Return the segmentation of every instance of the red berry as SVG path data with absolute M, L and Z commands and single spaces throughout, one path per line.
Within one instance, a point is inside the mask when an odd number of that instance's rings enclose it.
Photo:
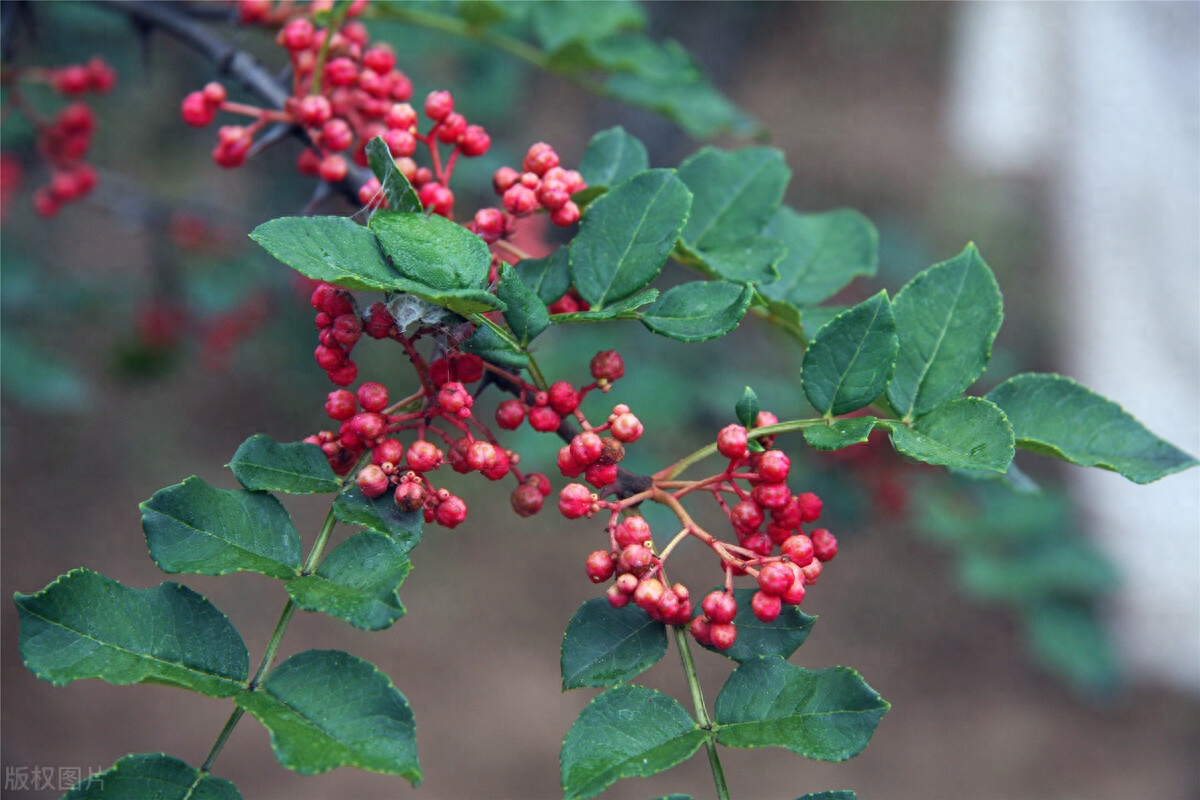
M 782 595 L 791 585 L 794 580 L 793 574 L 783 562 L 771 562 L 761 568 L 757 581 L 762 592 L 775 596 Z
M 474 230 L 485 242 L 492 243 L 503 237 L 505 230 L 505 222 L 504 213 L 495 208 L 486 208 L 478 210 L 474 218 Z
M 332 347 L 324 345 L 319 345 L 314 352 L 314 356 L 316 361 L 321 368 L 327 371 L 332 371 L 344 365 L 347 359 L 345 351 L 338 347 Z
M 806 585 L 810 585 L 815 584 L 823 569 L 823 563 L 819 560 L 815 558 L 807 565 L 800 568 L 805 580 Z
M 95 130 L 95 118 L 90 106 L 83 102 L 74 102 L 61 109 L 57 115 L 57 120 L 63 131 L 69 134 L 89 135 Z
M 388 45 L 377 45 L 365 51 L 362 56 L 362 62 L 364 66 L 380 74 L 389 73 L 395 66 L 395 55 Z
M 425 504 L 428 494 L 424 486 L 418 481 L 402 479 L 394 493 L 394 503 L 402 510 L 411 512 L 422 508 Z
M 578 476 L 584 472 L 586 467 L 578 463 L 575 459 L 572 453 L 569 445 L 565 445 L 558 451 L 556 463 L 561 473 L 566 477 L 573 478 Z
M 431 120 L 438 121 L 442 120 L 453 111 L 454 103 L 451 93 L 443 90 L 431 92 L 427 97 L 425 103 L 425 110 L 426 114 Z
M 562 421 L 558 413 L 548 406 L 536 406 L 528 411 L 529 424 L 535 431 L 544 432 L 552 432 L 557 430 Z
M 562 514 L 569 519 L 576 519 L 594 514 L 595 499 L 592 493 L 586 486 L 576 483 L 572 483 L 565 486 L 560 492 L 558 505 Z
M 779 483 L 787 480 L 790 468 L 790 458 L 780 450 L 769 450 L 761 454 L 758 463 L 758 473 L 761 480 L 768 483 Z
M 730 521 L 735 530 L 742 534 L 747 535 L 753 532 L 762 524 L 764 517 L 761 507 L 752 500 L 743 500 L 734 506 L 730 512 Z
M 463 155 L 467 157 L 476 157 L 485 154 L 490 148 L 491 140 L 485 129 L 477 125 L 468 125 L 459 139 L 458 146 Z
M 328 415 L 333 419 L 342 421 L 347 420 L 354 416 L 358 410 L 358 403 L 356 395 L 346 390 L 336 390 L 329 393 L 325 405 L 325 409 Z
M 552 487 L 550 481 L 544 474 L 538 473 L 531 473 L 526 476 L 526 483 L 536 486 L 536 487 L 543 497 L 549 496 L 552 491 Z
M 424 206 L 439 215 L 449 217 L 452 212 L 454 200 L 453 192 L 447 187 L 439 183 L 431 181 L 422 185 L 418 192 L 419 199 Z
M 581 213 L 576 203 L 569 200 L 558 208 L 550 212 L 550 220 L 556 225 L 560 227 L 567 227 L 573 224 L 579 220 Z
M 657 578 L 652 577 L 641 580 L 635 590 L 633 597 L 635 604 L 649 613 L 654 611 L 663 595 L 665 588 Z
M 364 412 L 355 415 L 350 419 L 351 427 L 354 433 L 364 441 L 370 443 L 384 434 L 387 426 L 386 420 L 379 414 L 375 413 Z
M 297 107 L 297 114 L 302 125 L 309 127 L 318 127 L 324 125 L 333 115 L 332 108 L 328 98 L 323 95 L 307 95 L 302 98 Z
M 214 120 L 216 113 L 216 106 L 210 104 L 203 93 L 198 90 L 185 96 L 181 106 L 182 118 L 187 124 L 198 127 L 206 126 Z
M 540 511 L 544 503 L 544 497 L 535 485 L 525 483 L 518 486 L 513 492 L 510 498 L 511 506 L 517 514 L 523 517 L 529 517 Z
M 355 313 L 349 312 L 338 315 L 333 321 L 332 334 L 337 343 L 348 350 L 353 348 L 361 336 L 363 327 L 361 319 Z
M 523 162 L 523 169 L 527 172 L 532 172 L 540 177 L 549 169 L 559 165 L 559 157 L 551 146 L 543 142 L 538 142 L 530 147 Z
M 654 559 L 652 551 L 647 547 L 641 544 L 632 544 L 623 548 L 619 554 L 617 568 L 619 572 L 639 573 L 651 565 Z
M 709 634 L 712 646 L 719 651 L 723 651 L 729 649 L 736 642 L 737 636 L 737 630 L 733 623 L 717 623 L 715 622 L 710 625 Z
M 87 69 L 82 65 L 69 65 L 53 72 L 52 82 L 56 90 L 65 95 L 81 94 L 89 89 L 89 75 Z
M 520 173 L 510 167 L 501 167 L 493 174 L 493 185 L 497 194 L 504 194 L 507 190 L 518 182 L 520 178 Z
M 340 152 L 349 148 L 354 140 L 354 133 L 348 122 L 340 117 L 333 117 L 322 126 L 319 139 L 322 147 L 333 152 Z
M 615 528 L 614 535 L 617 545 L 623 548 L 632 544 L 644 544 L 651 539 L 651 532 L 648 524 L 643 517 L 628 517 Z
M 607 589 L 606 594 L 608 601 L 613 608 L 622 608 L 628 605 L 631 600 L 631 595 L 621 591 L 615 584 Z
M 614 438 L 625 443 L 632 443 L 641 437 L 644 431 L 644 427 L 638 418 L 631 413 L 625 413 L 618 416 L 611 424 L 611 431 Z
M 434 512 L 436 521 L 445 527 L 452 529 L 464 521 L 467 515 L 467 506 L 461 498 L 451 495 L 450 497 L 440 502 Z
M 823 503 L 817 495 L 810 492 L 806 492 L 797 496 L 802 522 L 812 522 L 819 518 L 823 507 Z
M 482 470 L 481 474 L 488 479 L 494 481 L 499 480 L 509 473 L 512 466 L 512 452 L 500 448 L 496 448 L 496 458 L 492 465 Z
M 774 546 L 770 537 L 764 531 L 756 531 L 744 536 L 741 540 L 741 545 L 746 548 L 761 556 L 768 556 L 772 553 Z
M 473 383 L 482 379 L 484 370 L 483 361 L 479 356 L 472 354 L 463 354 L 455 357 L 452 362 L 452 368 L 455 378 L 463 384 Z
M 335 385 L 342 386 L 347 386 L 354 382 L 357 377 L 358 368 L 356 363 L 348 359 L 342 366 L 332 370 L 328 370 L 328 377 Z
M 355 85 L 358 75 L 358 66 L 352 59 L 343 56 L 332 59 L 325 66 L 325 79 L 329 85 L 336 87 L 345 87 Z
M 388 391 L 386 387 L 376 382 L 365 382 L 357 389 L 357 400 L 365 411 L 372 412 L 381 412 L 388 406 Z
M 603 442 L 599 435 L 591 431 L 584 431 L 574 437 L 570 443 L 570 451 L 576 463 L 585 466 L 592 464 L 599 458 L 603 449 Z
M 396 321 L 383 302 L 375 302 L 367 310 L 364 318 L 363 329 L 366 334 L 372 338 L 377 339 L 388 338 L 396 329 Z
M 805 582 L 805 577 L 800 567 L 792 563 L 788 563 L 787 566 L 793 575 L 793 581 L 786 592 L 783 593 L 780 597 L 781 602 L 791 605 L 799 605 L 803 600 L 806 593 Z
M 467 462 L 474 471 L 482 471 L 488 469 L 496 463 L 497 453 L 495 446 L 488 442 L 476 440 L 469 447 L 467 453 Z
M 506 430 L 516 430 L 524 420 L 526 413 L 526 406 L 518 400 L 510 398 L 501 402 L 496 410 L 496 420 L 499 427 Z
M 614 381 L 624 376 L 624 365 L 623 360 L 619 353 L 612 350 L 598 352 L 590 362 L 591 375 L 598 381 Z
M 623 593 L 631 596 L 636 589 L 640 579 L 633 573 L 619 573 L 614 583 L 615 588 Z
M 618 475 L 618 468 L 616 464 L 606 464 L 597 462 L 592 464 L 585 469 L 585 478 L 587 482 L 598 489 L 608 486 L 616 482 Z
M 377 465 L 382 465 L 386 463 L 391 463 L 394 467 L 400 465 L 404 458 L 405 452 L 404 445 L 398 440 L 389 438 L 383 440 L 376 445 L 372 453 L 372 462 Z
M 580 401 L 579 393 L 568 383 L 564 381 L 559 381 L 551 385 L 549 392 L 549 405 L 561 415 L 565 416 L 572 413 L 578 408 Z
M 752 498 L 762 507 L 773 510 L 787 506 L 791 499 L 790 491 L 786 483 L 761 483 L 752 490 Z
M 322 180 L 332 183 L 338 183 L 344 179 L 348 171 L 348 165 L 343 157 L 335 154 L 331 154 L 322 159 L 319 166 L 318 173 Z
M 729 623 L 735 618 L 737 611 L 737 604 L 733 594 L 718 590 L 713 590 L 702 600 L 701 607 L 707 617 L 715 623 Z
M 391 106 L 384 117 L 384 123 L 388 128 L 406 131 L 411 131 L 417 124 L 417 114 L 409 103 L 396 103 Z
M 694 638 L 702 645 L 712 645 L 711 632 L 711 621 L 703 616 L 696 616 L 690 623 L 689 629 Z
M 291 21 L 279 31 L 277 40 L 280 45 L 291 51 L 305 50 L 313 44 L 315 30 L 311 20 L 301 17 Z
M 782 602 L 779 595 L 769 594 L 763 591 L 756 591 L 752 597 L 751 602 L 751 609 L 756 618 L 762 622 L 767 623 L 771 622 L 778 618 L 782 608 Z
M 612 555 L 606 551 L 596 551 L 588 557 L 587 563 L 583 568 L 587 570 L 588 578 L 593 583 L 604 583 L 607 579 L 612 577 L 613 567 Z
M 502 203 L 508 212 L 518 217 L 530 215 L 538 206 L 536 195 L 531 189 L 520 184 L 516 184 L 509 187 L 502 195 Z
M 114 87 L 116 82 L 116 73 L 100 56 L 90 58 L 86 66 L 89 88 L 93 91 L 100 93 L 106 93 Z
M 821 528 L 812 531 L 811 536 L 815 558 L 822 562 L 826 562 L 831 560 L 837 555 L 838 549 L 837 538 L 826 529 Z
M 378 465 L 369 464 L 359 471 L 355 481 L 365 497 L 372 498 L 379 497 L 387 491 L 390 485 L 390 478 Z
M 414 135 L 407 130 L 395 129 L 390 129 L 381 135 L 392 156 L 398 158 L 411 156 L 416 152 L 417 141 Z
M 417 440 L 410 445 L 407 455 L 409 467 L 418 472 L 426 472 L 437 469 L 443 462 L 444 454 L 437 446 L 427 440 Z
M 445 144 L 455 144 L 465 132 L 467 127 L 467 122 L 464 116 L 456 112 L 451 112 L 442 119 L 434 130 L 437 139 Z
M 801 524 L 803 520 L 802 510 L 799 502 L 797 496 L 791 496 L 787 503 L 780 507 L 772 509 L 771 516 L 775 524 L 782 528 L 793 530 L 797 529 Z

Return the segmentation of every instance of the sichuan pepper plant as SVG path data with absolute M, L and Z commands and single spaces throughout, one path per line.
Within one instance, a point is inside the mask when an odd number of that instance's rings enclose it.
M 36 676 L 60 685 L 82 678 L 167 684 L 235 702 L 231 716 L 198 766 L 162 753 L 129 755 L 67 797 L 240 797 L 233 784 L 212 774 L 225 742 L 247 712 L 266 727 L 281 765 L 306 775 L 349 765 L 421 782 L 413 708 L 377 666 L 340 650 L 309 650 L 275 664 L 277 650 L 297 609 L 330 615 L 365 631 L 390 629 L 406 613 L 397 593 L 412 567 L 410 555 L 430 530 L 454 528 L 478 510 L 442 485 L 443 469 L 511 483 L 514 514 L 557 513 L 580 543 L 578 575 L 602 588 L 573 615 L 561 644 L 562 688 L 602 688 L 566 733 L 559 756 L 564 797 L 591 798 L 621 778 L 655 775 L 705 750 L 717 797 L 729 798 L 720 748 L 783 747 L 807 758 L 840 762 L 863 750 L 890 705 L 852 668 L 808 670 L 789 661 L 816 621 L 799 609 L 822 575 L 837 581 L 838 533 L 821 526 L 822 499 L 792 479 L 790 451 L 850 449 L 880 430 L 907 459 L 1001 481 L 1012 475 L 1016 448 L 1113 471 L 1141 484 L 1196 465 L 1196 460 L 1153 435 L 1117 405 L 1060 375 L 1028 373 L 1009 378 L 983 397 L 964 394 L 986 370 L 1003 315 L 1001 289 L 974 245 L 918 274 L 893 296 L 881 291 L 849 309 L 822 305 L 854 278 L 875 273 L 876 232 L 856 211 L 803 214 L 781 204 L 790 175 L 781 153 L 769 148 L 701 149 L 675 168 L 651 168 L 643 144 L 618 127 L 596 134 L 577 169 L 566 168 L 547 143 L 532 143 L 521 162 L 495 172 L 496 204 L 462 215 L 450 186 L 457 160 L 487 151 L 491 137 L 468 124 L 446 90 L 425 95 L 423 123 L 411 104 L 412 83 L 343 20 L 359 4 L 335 6 L 324 20 L 272 15 L 286 6 L 244 2 L 249 21 L 281 23 L 279 41 L 291 54 L 294 100 L 273 111 L 233 105 L 213 83 L 183 101 L 185 121 L 208 124 L 219 110 L 300 126 L 311 143 L 298 164 L 327 181 L 345 182 L 362 163 L 374 174 L 353 187 L 365 207 L 355 216 L 295 216 L 266 221 L 250 236 L 276 259 L 312 281 L 313 359 L 330 379 L 322 423 L 289 444 L 251 435 L 227 464 L 242 488 L 222 491 L 194 476 L 159 491 L 140 506 L 149 555 L 165 573 L 216 575 L 248 570 L 280 580 L 282 608 L 274 633 L 254 669 L 238 629 L 210 601 L 178 582 L 137 590 L 85 568 L 74 569 L 34 594 L 17 594 L 22 658 Z M 656 439 L 620 395 L 627 354 L 608 349 L 582 355 L 569 374 L 547 375 L 538 362 L 539 337 L 552 326 L 637 321 L 656 334 L 689 343 L 718 338 L 735 329 L 748 313 L 786 329 L 804 352 L 794 404 L 765 410 L 749 387 L 716 387 L 730 396 L 729 419 L 694 453 L 655 453 L 660 469 L 641 475 L 621 467 L 628 448 L 649 448 Z M 545 258 L 532 258 L 512 242 L 524 220 L 541 212 L 574 236 Z M 631 681 L 664 656 L 673 639 L 690 690 L 685 702 Z M 329 512 L 307 551 L 279 495 L 329 495 Z M 732 670 L 710 706 L 696 678 L 692 643 L 730 658 Z M 505 438 L 523 425 L 558 441 L 556 464 L 529 463 Z M 258 127 L 218 132 L 214 160 L 226 168 L 243 162 Z M 359 347 L 387 348 L 386 374 L 361 375 L 353 355 Z M 670 557 L 687 546 L 708 554 L 708 571 L 683 575 Z M 653 532 L 641 512 L 649 502 L 671 511 L 670 527 Z M 692 281 L 658 285 L 668 259 L 693 270 Z

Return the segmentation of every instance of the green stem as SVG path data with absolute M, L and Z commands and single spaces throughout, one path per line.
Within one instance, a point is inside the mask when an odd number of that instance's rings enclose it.
M 352 3 L 348 2 L 336 4 L 327 27 L 328 33 L 318 52 L 313 71 L 313 79 L 310 94 L 316 95 L 321 93 L 324 66 L 327 60 L 334 33 L 339 30 Z
M 686 633 L 681 626 L 671 626 L 680 655 L 684 673 L 688 683 L 697 720 L 702 729 L 713 731 L 713 724 L 708 714 L 699 682 Z M 730 795 L 717 749 L 715 738 L 711 736 L 704 740 L 718 800 L 730 800 Z
M 542 391 L 548 391 L 549 385 L 534 358 L 511 334 L 508 330 L 494 322 L 484 314 L 472 313 L 466 316 L 475 324 L 486 326 L 494 332 L 512 348 L 524 354 L 528 359 L 527 367 L 535 385 Z
M 777 434 L 798 431 L 816 425 L 826 425 L 830 422 L 824 418 L 813 418 L 815 419 L 795 420 L 751 429 L 747 432 L 749 440 Z M 714 442 L 686 456 L 655 475 L 655 479 L 670 480 L 675 478 L 692 465 L 716 453 L 718 448 Z
M 287 628 L 297 607 L 290 598 L 281 613 L 256 672 L 247 685 L 247 691 L 255 691 L 273 663 Z M 311 574 L 319 561 L 337 521 L 332 504 L 316 540 L 303 566 L 302 574 Z M 208 772 L 244 713 L 244 709 L 239 706 L 232 713 L 220 732 L 208 755 L 199 769 L 203 772 Z

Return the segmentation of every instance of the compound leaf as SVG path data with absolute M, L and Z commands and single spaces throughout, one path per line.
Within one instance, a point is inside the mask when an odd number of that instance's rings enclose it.
M 885 290 L 839 315 L 820 329 L 805 354 L 802 365 L 802 386 L 810 402 L 817 411 L 827 416 L 845 414 L 865 407 L 884 392 L 894 371 L 898 346 L 892 307 Z
M 328 282 L 353 290 L 382 291 L 400 291 L 405 282 L 381 252 L 377 238 L 370 230 L 344 217 L 316 216 L 279 218 L 260 224 L 249 236 L 278 260 L 309 278 Z
M 659 661 L 667 650 L 666 626 L 650 618 L 643 610 L 632 604 L 620 609 L 613 608 L 604 596 L 585 601 L 568 624 L 561 647 L 561 669 L 563 690 L 587 686 L 609 686 L 631 679 Z
M 752 286 L 721 281 L 694 281 L 673 287 L 662 294 L 655 303 L 639 313 L 641 321 L 650 330 L 666 337 L 687 342 L 702 341 L 723 336 L 738 327 L 754 296 Z
M 1002 410 L 986 399 L 975 397 L 964 397 L 950 402 L 919 418 L 911 428 L 896 420 L 879 420 L 876 424 L 889 428 L 894 448 L 902 454 L 927 463 L 970 470 L 986 470 L 1003 473 L 1011 463 L 1014 451 L 1013 431 Z
M 162 489 L 141 504 L 142 523 L 152 559 L 165 572 L 219 575 L 246 570 L 284 579 L 295 577 L 300 567 L 300 538 L 283 505 L 270 493 L 216 489 L 195 475 L 180 484 Z
M 292 494 L 314 494 L 337 492 L 342 484 L 318 446 L 304 442 L 282 444 L 263 434 L 256 434 L 242 443 L 228 465 L 241 485 L 248 490 L 277 491 Z
M 883 715 L 891 707 L 853 669 L 838 667 L 813 671 L 796 666 L 777 656 L 766 656 L 742 662 L 730 676 L 717 697 L 714 710 L 718 743 L 732 747 L 780 746 L 809 758 L 825 761 L 842 761 L 855 755 L 865 747 Z
M 110 769 L 82 780 L 63 796 L 62 800 L 242 800 L 242 796 L 233 783 L 192 767 L 182 760 L 160 753 L 150 754 L 132 754 L 122 757 Z
M 899 350 L 895 372 L 888 389 L 888 398 L 896 412 L 908 422 L 956 397 L 982 374 L 990 360 L 992 343 L 1002 322 L 1002 297 L 994 275 L 971 243 L 955 258 L 929 268 L 912 279 L 896 296 L 893 302 Z
M 241 692 L 235 699 L 238 705 L 256 716 L 269 731 L 276 757 L 285 767 L 302 774 L 318 774 L 337 767 L 351 766 L 371 771 L 402 776 L 417 786 L 422 778 L 416 751 L 414 716 L 406 699 L 374 664 L 337 650 L 309 650 L 291 657 L 274 669 L 258 689 Z
M 1099 467 L 1117 472 L 1135 483 L 1144 484 L 1197 465 L 1195 458 L 1157 437 L 1120 406 L 1066 377 L 1050 374 L 1026 373 L 1012 377 L 991 391 L 987 397 L 1004 411 L 1012 425 L 1017 444 L 1020 448 L 1063 459 L 1077 465 Z
M 134 589 L 93 571 L 76 568 L 34 595 L 15 594 L 20 624 L 20 653 L 27 667 L 40 678 L 60 686 L 78 679 L 96 678 L 118 685 L 146 682 L 177 686 L 215 697 L 228 697 L 245 688 L 248 677 L 248 654 L 242 639 L 225 615 L 195 591 L 171 581 L 150 589 Z
M 708 650 L 740 663 L 759 656 L 778 656 L 786 659 L 802 645 L 812 630 L 817 618 L 804 613 L 794 606 L 785 605 L 776 620 L 769 622 L 761 622 L 753 614 L 751 602 L 755 590 L 750 588 L 733 589 L 738 609 L 734 621 L 739 633 L 733 647 L 721 651 L 708 645 L 703 646 Z
M 627 777 L 646 777 L 668 769 L 690 757 L 711 734 L 699 728 L 685 709 L 674 699 L 660 692 L 640 686 L 621 685 L 601 693 L 583 709 L 565 737 L 560 754 L 561 777 L 565 800 L 585 800 L 598 794 L 617 780 Z
M 356 628 L 373 631 L 386 629 L 406 613 L 397 595 L 397 590 L 411 569 L 411 563 L 391 537 L 375 531 L 365 531 L 344 541 L 327 555 L 313 574 L 295 578 L 287 583 L 288 593 L 299 607 L 307 611 L 322 612 L 344 620 Z
M 814 305 L 830 298 L 858 276 L 872 276 L 876 273 L 878 258 L 878 234 L 870 221 L 857 211 L 841 210 L 812 214 L 801 214 L 786 206 L 779 206 L 763 231 L 763 235 L 781 240 L 786 248 L 786 254 L 776 265 L 779 279 L 759 286 L 759 291 L 770 301 L 786 303 L 798 308 Z
M 573 283 L 582 297 L 596 310 L 629 296 L 646 286 L 659 274 L 686 221 L 691 203 L 691 194 L 672 170 L 655 169 L 639 173 L 595 200 L 582 218 L 579 231 L 570 245 L 570 269 Z
M 342 491 L 335 499 L 333 506 L 335 516 L 341 522 L 360 525 L 391 537 L 400 548 L 401 553 L 406 554 L 420 542 L 423 525 L 423 515 L 421 511 L 403 511 L 397 507 L 391 494 L 387 492 L 376 498 L 366 498 L 357 484 L 352 484 Z

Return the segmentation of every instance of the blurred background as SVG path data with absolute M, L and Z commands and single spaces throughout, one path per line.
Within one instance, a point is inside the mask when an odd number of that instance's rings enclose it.
M 838 301 L 898 288 L 916 272 L 976 242 L 1004 290 L 1006 321 L 979 394 L 1022 370 L 1060 371 L 1120 403 L 1156 433 L 1195 455 L 1200 446 L 1200 4 L 647 3 L 650 36 L 679 39 L 732 101 L 762 122 L 794 171 L 786 202 L 804 213 L 851 206 L 880 229 L 879 277 L 851 285 Z M 99 123 L 89 159 L 101 173 L 96 193 L 47 220 L 34 214 L 29 194 L 45 177 L 19 114 L 3 116 L 3 224 L 0 228 L 2 561 L 4 591 L 30 593 L 81 564 L 139 588 L 165 580 L 147 556 L 136 504 L 193 473 L 224 489 L 237 485 L 223 465 L 253 432 L 292 442 L 324 426 L 325 376 L 312 363 L 311 311 L 287 271 L 244 236 L 262 220 L 302 211 L 314 189 L 292 166 L 300 146 L 286 140 L 232 171 L 211 164 L 215 130 L 187 128 L 178 118 L 180 98 L 217 76 L 212 65 L 163 34 L 141 42 L 122 15 L 98 4 L 34 3 L 13 48 L 17 65 L 60 65 L 100 53 L 118 70 L 118 87 L 93 102 Z M 893 705 L 866 751 L 845 764 L 812 763 L 784 751 L 722 751 L 730 784 L 737 797 L 793 797 L 808 791 L 854 788 L 862 798 L 1200 797 L 1200 469 L 1136 488 L 1119 477 L 1019 455 L 1018 463 L 1044 490 L 1028 496 L 900 463 L 885 446 L 825 457 L 785 441 L 805 488 L 821 493 L 842 553 L 804 603 L 822 621 L 792 661 L 811 668 L 851 665 Z M 258 723 L 240 724 L 214 768 L 251 798 L 524 798 L 557 796 L 560 739 L 594 691 L 559 692 L 558 643 L 570 614 L 595 592 L 581 566 L 602 532 L 547 512 L 527 522 L 507 513 L 509 486 L 461 484 L 474 512 L 458 530 L 429 529 L 400 595 L 410 614 L 385 633 L 369 634 L 311 613 L 295 618 L 279 657 L 314 647 L 344 649 L 379 664 L 414 706 L 425 783 L 416 791 L 401 780 L 347 769 L 305 778 L 280 768 Z M 747 384 L 782 418 L 804 413 L 796 374 L 801 353 L 785 335 L 750 319 L 726 339 L 691 346 L 659 338 L 634 324 L 550 331 L 540 340 L 547 374 L 580 382 L 596 349 L 637 352 L 615 394 L 643 418 L 649 434 L 631 450 L 631 468 L 649 471 L 711 440 Z M 392 42 L 417 94 L 450 87 L 461 111 L 490 130 L 493 152 L 455 174 L 461 211 L 487 202 L 487 176 L 543 139 L 574 167 L 593 133 L 619 123 L 648 144 L 652 166 L 673 166 L 700 146 L 669 120 L 592 95 L 485 48 L 391 23 L 371 23 L 374 38 Z M 163 751 L 198 765 L 233 705 L 168 688 L 83 681 L 58 689 L 36 679 L 19 662 L 15 607 L 2 606 L 3 766 L 104 769 L 127 752 Z M 232 618 L 257 660 L 286 597 L 276 581 L 243 574 L 184 578 Z M 606 798 L 712 793 L 703 757 L 655 778 L 619 781 Z M 277 69 L 281 54 L 262 32 L 218 28 Z M 323 515 L 319 499 L 288 499 L 297 527 L 310 543 Z M 512 446 L 549 473 L 556 446 L 541 436 L 517 435 Z M 639 681 L 681 696 L 675 653 Z M 729 671 L 725 659 L 699 652 L 698 665 L 710 700 Z M 363 376 L 384 378 L 394 366 L 385 348 L 356 350 Z M 712 567 L 700 553 L 680 552 L 677 573 L 702 584 Z M 186 326 L 162 326 L 163 309 L 186 309 Z M 51 797 L 57 792 L 16 790 L 6 779 L 4 797 Z M 357 210 L 327 201 L 322 214 Z

